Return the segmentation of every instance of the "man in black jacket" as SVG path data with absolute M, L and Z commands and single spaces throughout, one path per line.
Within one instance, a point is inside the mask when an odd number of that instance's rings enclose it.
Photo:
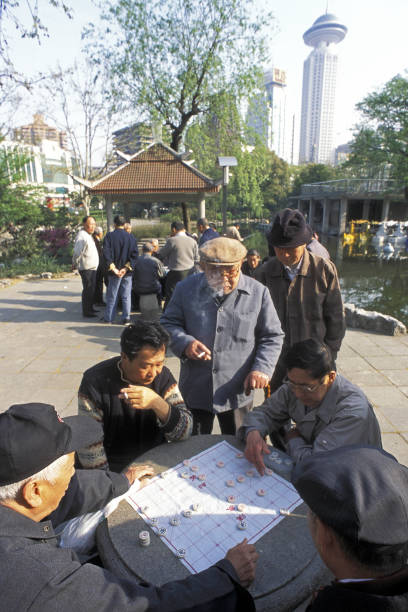
M 251 612 L 255 609 L 252 598 L 242 585 L 247 586 L 253 580 L 257 555 L 254 546 L 243 542 L 227 552 L 226 558 L 204 571 L 180 581 L 168 583 L 160 587 L 121 578 L 102 568 L 88 563 L 82 565 L 74 551 L 58 547 L 54 526 L 75 516 L 98 510 L 114 497 L 125 492 L 129 486 L 129 482 L 152 473 L 150 466 L 134 466 L 128 469 L 125 475 L 95 470 L 74 472 L 74 451 L 98 439 L 101 434 L 99 425 L 91 419 L 80 417 L 68 417 L 64 422 L 52 406 L 44 404 L 24 404 L 10 407 L 0 418 L 0 569 L 1 609 L 10 612 L 70 612 L 75 609 L 84 612 L 110 612 L 117 609 L 123 612 L 172 612 L 181 611 L 208 612 L 220 610 L 224 612 Z
M 297 466 L 292 477 L 293 483 L 301 496 L 309 506 L 309 525 L 314 542 L 321 557 L 336 579 L 332 584 L 321 589 L 308 608 L 308 612 L 361 612 L 407 612 L 408 602 L 408 468 L 399 464 L 393 456 L 381 450 L 370 447 L 349 446 L 310 456 Z

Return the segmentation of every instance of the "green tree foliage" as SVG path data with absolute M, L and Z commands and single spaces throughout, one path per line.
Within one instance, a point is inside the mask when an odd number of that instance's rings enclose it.
M 139 112 L 143 119 L 162 122 L 171 132 L 171 148 L 179 151 L 184 132 L 193 118 L 203 114 L 212 113 L 214 97 L 219 93 L 232 95 L 238 100 L 245 96 L 255 85 L 259 76 L 259 67 L 265 59 L 265 32 L 270 36 L 271 13 L 262 13 L 252 0 L 126 0 L 113 0 L 101 4 L 108 34 L 94 36 L 90 47 L 95 58 L 109 63 L 112 82 L 112 95 L 120 107 Z
M 293 167 L 294 177 L 291 195 L 299 195 L 301 192 L 301 185 L 327 181 L 339 178 L 339 170 L 332 166 L 323 164 L 312 163 Z
M 358 126 L 351 146 L 352 152 L 346 166 L 365 176 L 383 175 L 400 180 L 408 186 L 408 78 L 398 75 L 387 83 L 382 90 L 370 94 L 357 105 L 357 109 L 362 113 L 362 121 Z

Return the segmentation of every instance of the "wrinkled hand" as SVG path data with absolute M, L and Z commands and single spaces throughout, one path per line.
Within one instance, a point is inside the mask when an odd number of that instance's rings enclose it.
M 136 385 L 129 385 L 128 387 L 121 389 L 121 393 L 119 395 L 120 399 L 123 399 L 129 406 L 135 410 L 145 410 L 153 408 L 153 405 L 159 397 L 157 393 L 151 389 L 147 387 Z
M 251 390 L 256 389 L 264 389 L 268 384 L 269 380 L 269 376 L 259 371 L 251 371 L 245 379 L 244 384 L 244 390 L 246 395 L 250 394 Z
M 126 267 L 121 269 L 120 268 L 118 275 L 121 278 L 123 278 L 127 272 L 127 268 Z
M 137 480 L 141 481 L 139 486 L 142 487 L 146 485 L 148 481 L 148 477 L 154 476 L 154 470 L 152 466 L 148 465 L 131 465 L 123 472 L 126 477 L 131 485 Z
M 265 454 L 271 454 L 265 441 L 257 430 L 251 430 L 247 436 L 246 441 L 246 445 L 244 453 L 248 461 L 255 465 L 256 468 L 260 475 L 263 476 L 265 471 L 265 466 L 262 455 Z
M 211 351 L 207 348 L 205 344 L 197 340 L 194 340 L 187 346 L 184 352 L 189 359 L 206 361 L 211 360 Z
M 238 576 L 241 586 L 248 587 L 254 579 L 257 560 L 259 556 L 254 545 L 247 543 L 246 537 L 243 541 L 228 551 L 225 558 L 231 562 Z

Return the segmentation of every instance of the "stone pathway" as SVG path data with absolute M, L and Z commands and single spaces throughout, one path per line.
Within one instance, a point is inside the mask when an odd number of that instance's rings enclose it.
M 76 396 L 83 371 L 97 362 L 119 354 L 119 340 L 123 327 L 119 325 L 104 326 L 95 319 L 86 320 L 81 317 L 80 296 L 82 288 L 79 276 L 73 274 L 61 279 L 21 281 L 0 290 L 0 411 L 5 411 L 11 404 L 33 401 L 52 403 L 57 407 L 62 416 L 75 415 L 77 403 Z M 403 463 L 408 465 L 408 336 L 392 337 L 353 330 L 348 330 L 339 355 L 338 363 L 339 371 L 362 388 L 374 405 L 380 423 L 385 449 L 391 452 Z M 169 356 L 167 363 L 177 379 L 179 368 L 178 359 Z M 262 394 L 258 394 L 256 404 L 261 402 Z

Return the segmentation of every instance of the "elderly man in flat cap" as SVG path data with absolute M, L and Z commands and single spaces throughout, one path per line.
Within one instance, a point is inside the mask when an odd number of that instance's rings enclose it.
M 222 610 L 226 612 L 255 611 L 253 600 L 245 588 L 254 578 L 257 554 L 254 546 L 243 542 L 228 551 L 226 558 L 204 571 L 180 581 L 168 583 L 160 587 L 116 576 L 107 570 L 90 563 L 81 564 L 74 550 L 59 548 L 54 527 L 67 519 L 100 509 L 114 497 L 126 492 L 130 482 L 153 473 L 151 466 L 132 466 L 123 474 L 94 470 L 74 471 L 74 451 L 99 439 L 101 434 L 100 426 L 93 420 L 85 417 L 68 417 L 64 422 L 52 406 L 45 404 L 24 404 L 11 406 L 0 418 L 0 571 L 1 609 L 8 612 L 65 612 L 78 611 L 165 612 L 187 611 L 208 612 Z
M 361 612 L 406 612 L 408 608 L 408 468 L 399 464 L 392 455 L 376 448 L 351 446 L 341 448 L 308 458 L 296 468 L 292 481 L 297 490 L 309 507 L 309 526 L 316 547 L 323 561 L 335 576 L 334 582 L 318 591 L 307 612 Z
M 238 241 L 223 237 L 219 237 L 205 243 L 200 249 L 200 263 L 203 273 L 194 275 L 179 283 L 161 321 L 171 335 L 171 347 L 174 353 L 181 358 L 180 387 L 187 406 L 191 410 L 194 420 L 193 433 L 211 433 L 214 417 L 216 413 L 223 434 L 234 434 L 252 405 L 253 389 L 265 387 L 278 359 L 283 339 L 280 323 L 268 291 L 257 281 L 241 274 L 240 267 L 246 253 L 245 247 Z
M 312 232 L 301 212 L 287 208 L 277 214 L 270 232 L 267 236 L 269 247 L 274 249 L 275 255 L 256 270 L 255 277 L 268 288 L 285 334 L 285 339 L 281 355 L 270 384 L 270 394 L 279 388 L 286 373 L 284 361 L 285 353 L 292 344 L 310 338 L 323 342 L 328 345 L 335 360 L 345 333 L 345 319 L 337 272 L 334 264 L 330 261 L 309 252 L 306 248 L 312 237 Z

